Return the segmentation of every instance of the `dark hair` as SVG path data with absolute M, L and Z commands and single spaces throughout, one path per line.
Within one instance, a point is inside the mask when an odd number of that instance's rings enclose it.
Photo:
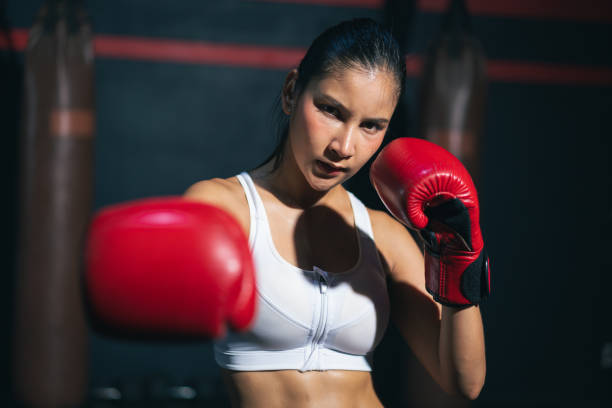
M 370 18 L 360 18 L 340 23 L 327 29 L 314 40 L 297 68 L 298 74 L 294 90 L 298 97 L 311 80 L 352 68 L 363 69 L 368 71 L 380 69 L 390 72 L 396 78 L 398 98 L 404 92 L 406 71 L 405 61 L 398 44 L 391 32 Z M 279 95 L 274 106 L 277 116 L 277 132 L 278 142 L 273 152 L 262 164 L 274 159 L 273 171 L 278 168 L 282 159 L 288 135 L 288 119 L 282 110 L 282 103 Z

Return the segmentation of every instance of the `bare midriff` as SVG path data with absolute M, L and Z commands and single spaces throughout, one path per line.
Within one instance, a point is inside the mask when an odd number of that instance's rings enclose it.
M 249 408 L 270 408 L 281 407 L 304 408 L 309 407 L 360 408 L 383 407 L 375 392 L 370 372 L 341 370 L 315 371 L 300 372 L 295 370 L 261 371 L 257 372 L 245 371 L 231 371 L 222 369 L 222 375 L 229 392 L 232 407 Z

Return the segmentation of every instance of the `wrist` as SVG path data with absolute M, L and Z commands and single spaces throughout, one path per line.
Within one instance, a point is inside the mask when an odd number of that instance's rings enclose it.
M 429 247 L 425 249 L 425 262 L 426 288 L 436 301 L 444 305 L 455 307 L 469 306 L 480 303 L 490 292 L 490 276 L 488 258 L 484 249 L 478 252 L 456 251 L 442 247 L 440 253 L 431 251 Z

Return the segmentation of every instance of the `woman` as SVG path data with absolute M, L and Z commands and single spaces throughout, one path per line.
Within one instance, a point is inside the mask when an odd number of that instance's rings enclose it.
M 258 315 L 251 329 L 245 333 L 232 333 L 215 343 L 215 356 L 222 369 L 234 406 L 263 407 L 291 406 L 380 407 L 370 373 L 372 351 L 383 335 L 389 314 L 414 353 L 434 379 L 446 392 L 476 399 L 484 383 L 485 357 L 482 321 L 477 305 L 463 307 L 441 306 L 425 290 L 424 260 L 419 248 L 405 227 L 385 213 L 368 209 L 342 187 L 342 183 L 355 174 L 375 153 L 381 145 L 404 84 L 405 66 L 397 45 L 390 33 L 371 20 L 360 19 L 342 23 L 327 30 L 315 40 L 298 68 L 288 73 L 281 91 L 282 111 L 289 121 L 274 154 L 259 168 L 232 178 L 201 181 L 189 188 L 184 197 L 212 204 L 232 214 L 248 236 L 257 268 Z
M 381 407 L 371 381 L 372 355 L 391 318 L 418 359 L 444 391 L 476 399 L 485 381 L 485 355 L 482 323 L 477 303 L 488 291 L 488 266 L 478 223 L 478 202 L 471 178 L 457 160 L 436 145 L 417 139 L 398 139 L 390 143 L 375 160 L 370 174 L 378 193 L 396 218 L 419 231 L 426 244 L 425 260 L 407 228 L 383 212 L 370 210 L 342 187 L 379 149 L 403 87 L 405 72 L 403 57 L 390 33 L 371 20 L 359 19 L 333 26 L 315 40 L 298 68 L 288 73 L 281 92 L 281 105 L 288 122 L 275 153 L 260 167 L 232 178 L 201 181 L 188 189 L 184 198 L 147 200 L 117 205 L 98 214 L 90 227 L 86 256 L 88 301 L 104 324 L 140 333 L 161 332 L 172 336 L 188 334 L 206 338 L 221 336 L 227 320 L 235 330 L 215 342 L 215 357 L 222 369 L 234 407 Z

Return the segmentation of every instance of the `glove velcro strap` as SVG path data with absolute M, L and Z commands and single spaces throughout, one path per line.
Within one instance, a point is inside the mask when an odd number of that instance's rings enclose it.
M 428 250 L 425 251 L 426 288 L 436 301 L 449 306 L 460 306 L 478 304 L 490 293 L 490 272 L 488 258 L 484 249 L 477 252 L 443 250 L 441 255 Z

